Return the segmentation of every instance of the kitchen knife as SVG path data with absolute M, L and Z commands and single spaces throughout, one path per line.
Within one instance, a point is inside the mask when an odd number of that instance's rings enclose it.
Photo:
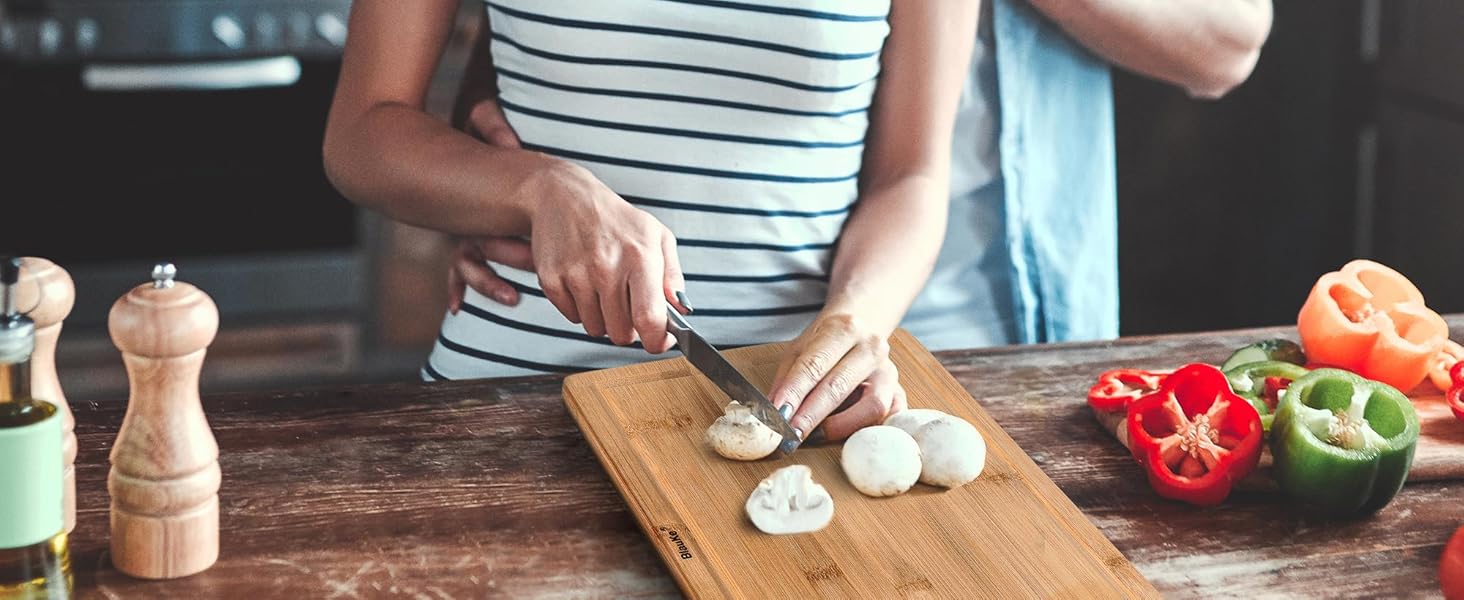
M 676 309 L 668 304 L 668 331 L 677 339 L 677 346 L 690 363 L 700 371 L 735 402 L 748 408 L 759 421 L 781 435 L 783 439 L 778 450 L 784 454 L 792 453 L 803 440 L 787 421 L 788 416 L 776 410 L 766 396 L 725 359 L 723 355 L 703 337 L 699 335 Z

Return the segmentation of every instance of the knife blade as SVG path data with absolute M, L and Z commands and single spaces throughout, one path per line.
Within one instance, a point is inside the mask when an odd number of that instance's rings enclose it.
M 776 409 L 762 392 L 744 376 L 711 344 L 694 329 L 676 309 L 668 304 L 668 331 L 676 338 L 678 347 L 687 360 L 733 401 L 748 408 L 755 418 L 783 437 L 778 450 L 784 454 L 790 453 L 800 445 L 802 440 L 783 414 Z

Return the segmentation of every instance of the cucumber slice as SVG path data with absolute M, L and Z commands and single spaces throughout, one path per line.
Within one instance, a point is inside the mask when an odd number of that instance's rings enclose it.
M 1221 371 L 1227 371 L 1246 364 L 1268 361 L 1279 361 L 1299 365 L 1306 365 L 1306 358 L 1301 347 L 1294 342 L 1284 339 L 1271 339 L 1255 343 L 1236 350 L 1221 366 Z

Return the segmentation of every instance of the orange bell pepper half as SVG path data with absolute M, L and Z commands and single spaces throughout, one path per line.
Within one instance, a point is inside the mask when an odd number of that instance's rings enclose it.
M 1426 307 L 1422 294 L 1407 278 L 1387 266 L 1369 260 L 1353 260 L 1337 271 L 1325 274 L 1316 283 L 1298 315 L 1298 329 L 1304 350 L 1310 360 L 1353 371 L 1364 377 L 1390 385 L 1405 393 L 1418 385 L 1428 373 L 1447 339 L 1448 326 L 1437 313 Z
M 1431 382 L 1442 392 L 1447 392 L 1455 385 L 1450 376 L 1450 369 L 1464 358 L 1464 347 L 1458 343 L 1450 340 L 1445 343 L 1430 366 L 1428 376 Z

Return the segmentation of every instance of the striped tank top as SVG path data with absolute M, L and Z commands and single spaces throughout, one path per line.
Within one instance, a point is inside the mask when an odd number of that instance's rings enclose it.
M 488 0 L 492 59 L 497 72 L 501 107 L 525 148 L 579 163 L 631 204 L 652 214 L 676 235 L 695 327 L 715 344 L 731 346 L 787 340 L 801 332 L 823 305 L 835 243 L 855 202 L 866 127 L 888 25 L 889 0 Z M 506 308 L 469 289 L 460 313 L 447 316 L 423 374 L 429 380 L 497 377 L 605 368 L 653 358 L 639 347 L 617 347 L 607 338 L 592 337 L 564 318 L 544 296 L 534 274 L 493 263 L 493 269 L 520 291 L 520 305 Z

